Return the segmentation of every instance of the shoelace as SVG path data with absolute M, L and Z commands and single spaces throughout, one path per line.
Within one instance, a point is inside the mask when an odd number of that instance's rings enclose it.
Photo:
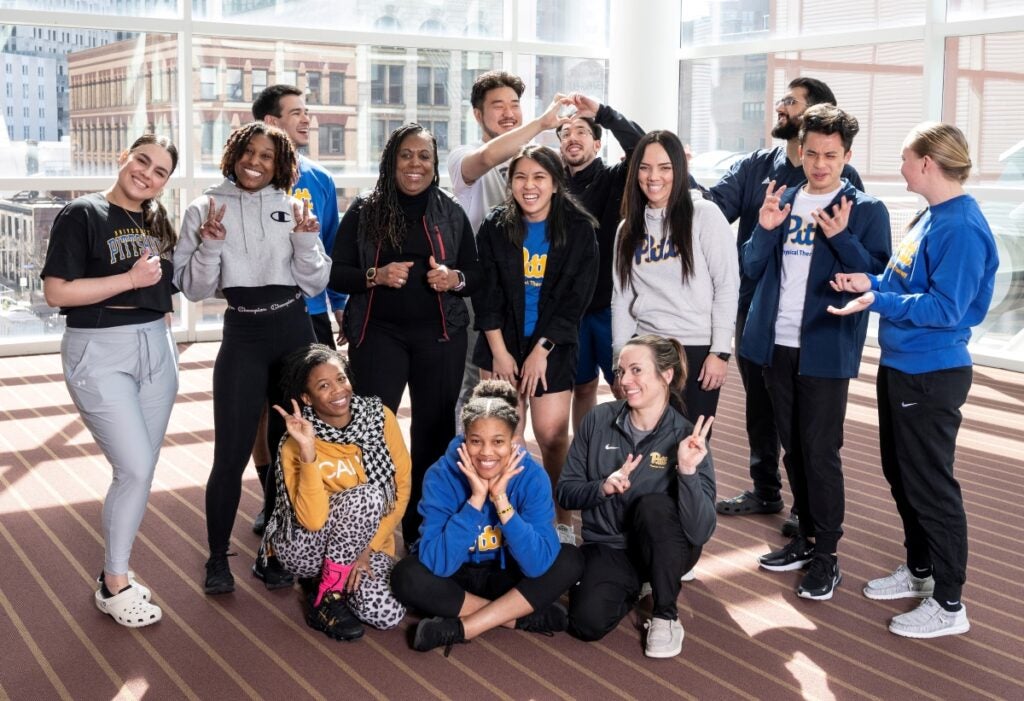
M 207 569 L 210 574 L 222 575 L 226 573 L 230 573 L 230 569 L 227 558 L 237 556 L 237 553 L 231 552 L 221 557 L 211 558 L 210 559 L 207 564 Z
M 825 581 L 831 580 L 832 576 L 831 569 L 831 562 L 829 558 L 825 556 L 814 556 L 808 566 L 808 576 Z
M 518 623 L 517 628 L 524 631 L 541 634 L 550 637 L 554 637 L 554 633 L 551 629 L 552 627 L 543 614 L 533 613 L 520 619 Z

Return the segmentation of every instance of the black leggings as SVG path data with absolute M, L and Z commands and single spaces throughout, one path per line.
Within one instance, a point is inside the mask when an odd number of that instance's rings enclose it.
M 643 580 L 652 583 L 653 617 L 673 620 L 677 618 L 676 602 L 681 588 L 680 577 L 694 567 L 703 549 L 689 542 L 684 535 L 675 498 L 666 494 L 652 492 L 636 500 L 627 519 L 627 549 L 621 549 L 598 543 L 588 543 L 581 548 L 585 561 L 583 574 L 578 584 L 570 590 L 569 632 L 576 637 L 588 641 L 602 639 L 629 612 L 638 597 Z
M 410 425 L 411 489 L 410 500 L 402 520 L 403 538 L 407 546 L 418 539 L 421 518 L 417 510 L 425 472 L 446 450 L 455 433 L 455 408 L 461 386 L 466 356 L 466 334 L 464 330 L 452 333 L 448 341 L 438 339 L 439 330 L 436 324 L 399 326 L 370 321 L 362 344 L 357 347 L 350 345 L 349 356 L 352 366 L 352 382 L 355 393 L 361 396 L 378 396 L 391 411 L 397 414 L 405 387 L 409 386 L 411 418 Z
M 421 563 L 416 555 L 407 556 L 396 565 L 391 574 L 392 591 L 401 603 L 425 615 L 452 618 L 459 616 L 467 593 L 492 601 L 514 588 L 528 601 L 534 611 L 542 610 L 554 602 L 571 586 L 577 582 L 583 570 L 583 556 L 575 546 L 562 544 L 556 559 L 545 573 L 535 578 L 525 577 L 513 559 L 507 556 L 504 569 L 496 559 L 478 564 L 466 563 L 448 578 L 435 575 Z
M 312 327 L 301 300 L 275 312 L 252 314 L 228 310 L 225 315 L 222 343 L 215 362 L 213 374 L 214 432 L 215 441 L 213 466 L 206 486 L 206 508 L 208 539 L 211 555 L 226 554 L 241 494 L 241 479 L 250 456 L 263 406 L 268 403 L 268 441 L 272 465 L 276 460 L 280 440 L 285 431 L 283 419 L 272 407 L 283 402 L 279 382 L 283 358 L 290 352 L 314 342 Z M 267 500 L 273 504 L 275 485 L 271 469 Z M 279 292 L 265 302 L 282 301 Z M 247 300 L 245 306 L 254 306 L 261 300 Z M 234 296 L 228 295 L 229 302 L 237 306 Z

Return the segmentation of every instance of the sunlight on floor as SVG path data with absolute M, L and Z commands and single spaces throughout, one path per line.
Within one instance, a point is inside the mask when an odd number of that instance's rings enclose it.
M 800 685 L 803 699 L 812 699 L 816 701 L 835 701 L 835 696 L 829 688 L 827 673 L 802 652 L 796 652 L 792 660 L 786 663 L 786 667 Z

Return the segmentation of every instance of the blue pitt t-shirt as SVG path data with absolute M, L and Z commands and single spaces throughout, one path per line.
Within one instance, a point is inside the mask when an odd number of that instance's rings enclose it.
M 524 317 L 524 336 L 528 338 L 533 334 L 537 322 L 540 297 L 549 249 L 549 242 L 547 236 L 547 221 L 534 223 L 526 222 L 526 235 L 523 245 L 525 304 Z

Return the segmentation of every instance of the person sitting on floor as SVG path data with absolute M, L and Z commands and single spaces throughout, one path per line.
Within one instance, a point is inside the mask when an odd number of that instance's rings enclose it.
M 587 414 L 572 442 L 567 461 L 557 485 L 557 497 L 563 509 L 581 509 L 585 567 L 578 584 L 570 590 L 569 633 L 585 641 L 599 640 L 616 627 L 639 597 L 643 581 L 651 582 L 653 601 L 652 619 L 647 622 L 646 656 L 660 659 L 680 654 L 684 633 L 676 611 L 681 578 L 693 568 L 716 527 L 715 501 L 716 485 L 712 460 L 705 442 L 714 417 L 697 416 L 695 425 L 685 418 L 681 396 L 686 383 L 686 354 L 678 340 L 647 334 L 627 340 L 619 355 L 615 374 L 625 400 L 603 403 Z
M 275 469 L 277 484 L 275 507 L 264 534 L 263 553 L 269 545 L 287 569 L 305 580 L 310 607 L 307 625 L 341 641 L 362 637 L 364 622 L 378 629 L 392 629 L 404 618 L 405 608 L 390 594 L 389 579 L 395 556 L 395 531 L 408 504 L 411 486 L 410 459 L 395 415 L 376 397 L 353 396 L 348 361 L 327 345 L 313 344 L 288 356 L 282 375 L 282 393 L 291 399 L 291 414 L 278 405 L 273 407 L 284 419 L 288 435 L 282 441 Z
M 392 573 L 392 589 L 400 602 L 431 617 L 419 622 L 412 647 L 422 652 L 444 645 L 446 657 L 453 643 L 464 642 L 498 626 L 544 633 L 566 630 L 567 610 L 556 599 L 579 579 L 584 561 L 577 547 L 559 543 L 554 524 L 554 506 L 547 472 L 524 449 L 512 442 L 519 420 L 517 391 L 507 381 L 489 380 L 479 384 L 461 413 L 464 435 L 453 438 L 446 453 L 426 473 L 419 509 L 423 519 L 417 552 L 400 561 Z

